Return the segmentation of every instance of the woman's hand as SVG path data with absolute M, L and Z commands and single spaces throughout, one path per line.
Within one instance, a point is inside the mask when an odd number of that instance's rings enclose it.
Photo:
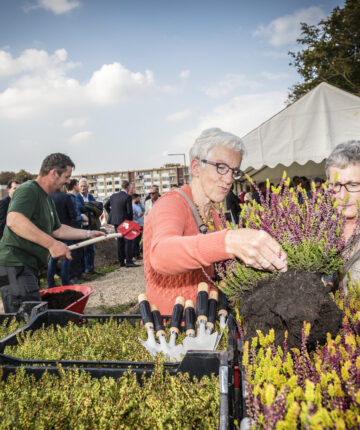
M 226 251 L 233 256 L 239 258 L 247 266 L 262 270 L 273 271 L 277 270 L 285 272 L 287 269 L 287 258 L 286 254 L 276 240 L 272 238 L 269 234 L 261 230 L 245 229 L 240 229 L 236 230 L 229 230 L 225 237 L 225 241 Z

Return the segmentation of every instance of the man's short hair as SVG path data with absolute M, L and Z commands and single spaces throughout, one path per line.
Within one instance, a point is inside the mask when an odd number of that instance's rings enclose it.
M 85 182 L 88 186 L 88 182 L 87 178 L 83 177 L 79 180 L 79 186 L 81 182 Z
M 58 174 L 60 175 L 67 170 L 68 166 L 69 167 L 75 168 L 75 164 L 73 162 L 70 157 L 65 154 L 61 153 L 54 153 L 47 156 L 43 161 L 41 166 L 39 176 L 46 176 L 51 170 L 56 169 Z
M 72 191 L 77 184 L 78 184 L 78 180 L 76 179 L 71 179 L 69 184 L 67 185 L 67 189 L 68 191 Z
M 132 199 L 135 199 L 139 197 L 139 194 L 135 193 L 133 194 L 132 195 Z
M 7 186 L 8 191 L 10 188 L 11 188 L 13 183 L 18 184 L 19 186 L 20 182 L 19 181 L 12 179 L 8 181 Z
M 126 189 L 129 188 L 130 184 L 131 183 L 127 180 L 123 180 L 121 184 L 122 189 Z

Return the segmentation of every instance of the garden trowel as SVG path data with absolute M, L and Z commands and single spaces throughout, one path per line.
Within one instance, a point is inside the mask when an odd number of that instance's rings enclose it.
M 159 340 L 160 344 L 160 351 L 166 356 L 170 358 L 170 360 L 179 360 L 178 355 L 175 350 L 171 349 L 166 341 L 166 335 L 162 317 L 156 305 L 152 305 L 151 308 L 154 324 L 156 336 Z
M 170 354 L 175 357 L 180 362 L 182 355 L 185 355 L 185 351 L 183 345 L 181 344 L 176 345 L 175 343 L 178 336 L 181 322 L 184 308 L 185 301 L 183 297 L 179 296 L 176 299 L 172 314 L 170 330 L 170 337 L 168 345 L 170 349 Z
M 198 290 L 196 310 L 197 320 L 197 332 L 195 337 L 190 336 L 186 336 L 183 343 L 185 351 L 191 350 L 214 350 L 218 335 L 216 332 L 210 334 L 206 332 L 206 325 L 208 318 L 208 286 L 205 282 L 201 282 L 198 286 Z
M 144 347 L 149 351 L 153 358 L 155 358 L 156 354 L 161 351 L 160 346 L 155 339 L 154 324 L 153 317 L 151 312 L 150 307 L 146 294 L 140 294 L 138 297 L 139 304 L 142 320 L 145 326 L 147 331 L 148 338 L 145 342 L 143 339 L 139 338 L 139 340 Z
M 218 346 L 225 330 L 227 324 L 228 310 L 228 305 L 226 296 L 220 289 L 219 291 L 219 307 L 218 314 L 220 322 L 220 335 L 219 333 L 216 343 L 215 348 L 216 350 Z

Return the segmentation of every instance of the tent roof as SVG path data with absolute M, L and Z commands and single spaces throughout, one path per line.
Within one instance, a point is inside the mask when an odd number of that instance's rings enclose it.
M 242 170 L 251 167 L 258 169 L 264 166 L 274 167 L 280 163 L 286 166 L 296 162 L 302 165 L 310 160 L 319 163 L 326 158 L 337 144 L 352 139 L 360 139 L 360 98 L 326 83 L 321 83 L 307 94 L 250 132 L 242 138 L 247 152 L 242 163 Z

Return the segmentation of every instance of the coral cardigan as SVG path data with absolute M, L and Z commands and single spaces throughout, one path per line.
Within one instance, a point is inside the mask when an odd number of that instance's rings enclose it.
M 163 315 L 171 315 L 175 300 L 177 296 L 183 296 L 185 300 L 192 299 L 196 306 L 197 286 L 200 281 L 209 282 L 201 269 L 201 265 L 209 275 L 213 275 L 213 263 L 230 258 L 225 249 L 225 237 L 227 230 L 209 232 L 205 235 L 200 233 L 191 209 L 183 196 L 175 191 L 169 191 L 158 200 L 145 219 L 143 243 L 143 249 L 146 285 L 146 292 L 150 304 L 156 304 Z M 220 229 L 220 220 L 216 212 L 213 213 L 215 229 Z M 191 190 L 187 184 L 181 188 L 193 200 Z M 209 285 L 211 290 L 217 288 L 213 285 Z

